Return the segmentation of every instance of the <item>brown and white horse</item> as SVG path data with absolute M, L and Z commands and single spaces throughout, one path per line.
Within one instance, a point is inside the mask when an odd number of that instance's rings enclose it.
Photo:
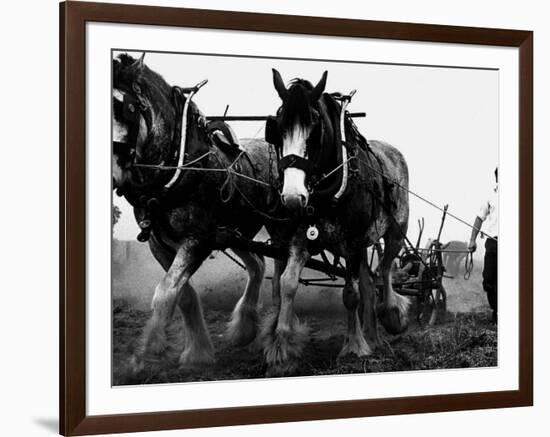
M 343 300 L 348 312 L 348 330 L 340 355 L 351 353 L 361 356 L 369 355 L 380 343 L 377 325 L 377 316 L 388 332 L 395 334 L 403 332 L 407 328 L 409 300 L 395 292 L 392 287 L 391 265 L 401 248 L 407 230 L 409 213 L 408 192 L 408 170 L 404 157 L 395 147 L 380 141 L 366 141 L 357 129 L 349 115 L 344 118 L 346 162 L 342 150 L 341 105 L 335 96 L 324 92 L 327 78 L 327 71 L 316 86 L 303 79 L 294 79 L 287 89 L 278 71 L 273 70 L 274 87 L 282 101 L 276 117 L 266 127 L 266 139 L 276 146 L 282 178 L 281 200 L 289 210 L 302 217 L 302 224 L 291 240 L 288 261 L 280 278 L 280 301 L 278 313 L 270 325 L 264 343 L 265 355 L 272 374 L 291 373 L 299 361 L 307 335 L 294 310 L 293 304 L 302 270 L 310 257 L 324 248 L 346 260 L 346 273 Z M 379 265 L 384 284 L 382 302 L 376 306 L 376 290 L 368 265 L 367 248 L 383 238 L 385 245 L 384 257 Z M 344 163 L 349 166 L 350 177 L 346 180 L 345 191 L 341 192 Z

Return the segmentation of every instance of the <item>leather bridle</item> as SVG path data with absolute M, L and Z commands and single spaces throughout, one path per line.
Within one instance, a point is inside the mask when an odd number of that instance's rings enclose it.
M 337 145 L 337 162 L 334 170 L 328 174 L 332 173 L 337 169 L 341 167 L 342 175 L 339 182 L 335 181 L 329 186 L 322 189 L 318 188 L 319 183 L 323 182 L 328 176 L 316 173 L 320 158 L 315 159 L 310 156 L 306 157 L 302 157 L 293 154 L 282 156 L 282 138 L 277 117 L 272 116 L 267 119 L 266 123 L 265 138 L 267 142 L 274 145 L 278 162 L 279 176 L 282 180 L 284 170 L 288 168 L 296 168 L 302 170 L 306 175 L 306 185 L 313 197 L 318 198 L 332 197 L 334 202 L 337 202 L 344 193 L 347 187 L 348 179 L 348 157 L 345 130 L 345 124 L 346 108 L 356 91 L 352 90 L 348 95 L 333 94 L 331 97 L 341 102 L 339 121 L 337 128 L 334 133 L 338 137 L 335 138 Z M 306 141 L 308 148 L 311 143 L 316 142 L 322 143 L 323 139 L 322 122 L 322 115 L 313 123 L 310 136 Z M 283 186 L 280 182 L 279 186 Z
M 144 118 L 147 129 L 147 137 L 144 143 L 140 148 L 145 148 L 153 139 L 152 129 L 153 125 L 153 113 L 150 103 L 142 94 L 139 85 L 135 83 L 131 87 L 135 95 L 125 92 L 121 103 L 118 99 L 114 104 L 122 104 L 119 118 L 124 121 L 128 129 L 126 142 L 113 142 L 113 153 L 118 156 L 126 157 L 127 166 L 139 171 L 150 164 L 143 165 L 137 161 L 140 157 L 137 143 L 141 127 L 141 118 Z M 172 97 L 175 114 L 175 123 L 169 148 L 158 166 L 169 165 L 174 165 L 176 168 L 171 178 L 167 182 L 165 177 L 161 177 L 158 181 L 148 182 L 148 186 L 157 186 L 164 184 L 163 195 L 176 184 L 181 173 L 180 167 L 184 164 L 187 126 L 187 110 L 193 96 L 208 81 L 205 80 L 193 87 L 187 88 L 172 86 Z M 157 172 L 163 176 L 166 172 Z
M 113 149 L 114 153 L 127 154 L 133 158 L 137 155 L 137 143 L 141 125 L 141 118 L 142 116 L 147 126 L 148 140 L 152 137 L 152 129 L 153 115 L 151 107 L 148 101 L 142 96 L 139 87 L 136 85 L 131 86 L 136 94 L 136 97 L 127 92 L 123 93 L 122 101 L 116 100 L 115 105 L 119 104 L 122 105 L 120 113 L 121 122 L 122 120 L 128 128 L 128 132 L 126 142 L 113 141 Z

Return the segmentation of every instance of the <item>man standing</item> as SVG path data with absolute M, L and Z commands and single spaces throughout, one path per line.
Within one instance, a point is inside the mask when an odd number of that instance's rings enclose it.
M 476 217 L 472 231 L 468 248 L 472 253 L 477 249 L 476 238 L 483 224 L 482 238 L 486 236 L 483 275 L 483 287 L 487 295 L 488 301 L 493 313 L 493 322 L 497 324 L 498 296 L 498 166 L 495 171 L 496 186 L 492 191 L 488 199 L 481 208 L 479 213 Z

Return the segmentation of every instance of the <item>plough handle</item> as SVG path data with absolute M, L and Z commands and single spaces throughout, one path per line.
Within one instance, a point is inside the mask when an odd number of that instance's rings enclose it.
M 208 83 L 208 79 L 205 79 L 197 84 L 193 87 L 181 88 L 181 92 L 185 94 L 195 93 L 199 91 L 202 87 Z

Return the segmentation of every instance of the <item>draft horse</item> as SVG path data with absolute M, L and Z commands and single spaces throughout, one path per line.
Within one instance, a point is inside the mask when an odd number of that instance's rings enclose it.
M 251 210 L 250 199 L 254 199 L 254 210 L 267 210 L 271 192 L 265 185 L 252 183 L 252 179 L 267 180 L 270 172 L 266 146 L 263 141 L 253 141 L 234 147 L 215 141 L 206 119 L 190 97 L 198 88 L 183 89 L 171 86 L 159 75 L 144 64 L 144 54 L 139 60 L 123 54 L 113 61 L 113 188 L 133 206 L 136 218 L 143 230 L 139 238 L 148 240 L 151 252 L 167 273 L 156 287 L 152 303 L 152 315 L 142 335 L 142 341 L 134 356 L 134 370 L 141 369 L 147 356 L 161 354 L 166 347 L 166 328 L 177 306 L 182 311 L 185 334 L 185 347 L 180 356 L 182 366 L 214 362 L 214 351 L 204 320 L 199 297 L 188 281 L 213 250 L 231 247 L 245 264 L 249 277 L 244 293 L 237 303 L 228 327 L 228 338 L 238 345 L 248 344 L 255 338 L 258 328 L 257 302 L 264 273 L 264 260 L 261 256 L 233 247 L 227 233 L 220 230 L 230 229 L 252 239 L 262 226 L 262 219 Z M 237 179 L 227 169 L 232 169 L 251 179 Z
M 273 374 L 291 373 L 299 361 L 307 336 L 294 311 L 293 302 L 298 288 L 300 275 L 309 257 L 323 249 L 345 259 L 346 271 L 343 301 L 348 313 L 348 330 L 340 355 L 351 353 L 361 356 L 369 355 L 380 343 L 377 325 L 378 318 L 388 332 L 394 334 L 403 332 L 407 328 L 409 300 L 395 292 L 392 287 L 391 267 L 402 246 L 408 225 L 409 210 L 408 195 L 408 169 L 404 156 L 394 147 L 381 141 L 365 140 L 348 114 L 341 118 L 343 95 L 325 93 L 327 71 L 316 86 L 303 79 L 293 79 L 287 89 L 277 69 L 273 69 L 273 83 L 282 103 L 273 119 L 266 124 L 266 140 L 276 148 L 282 182 L 281 198 L 285 207 L 301 218 L 301 225 L 292 238 L 289 247 L 289 257 L 280 279 L 280 301 L 278 313 L 269 328 L 268 339 L 265 343 L 265 356 Z M 376 306 L 376 289 L 368 265 L 367 248 L 384 239 L 385 248 L 380 267 L 383 283 L 382 301 Z M 346 164 L 349 175 L 343 175 Z M 345 158 L 342 145 L 346 148 Z

